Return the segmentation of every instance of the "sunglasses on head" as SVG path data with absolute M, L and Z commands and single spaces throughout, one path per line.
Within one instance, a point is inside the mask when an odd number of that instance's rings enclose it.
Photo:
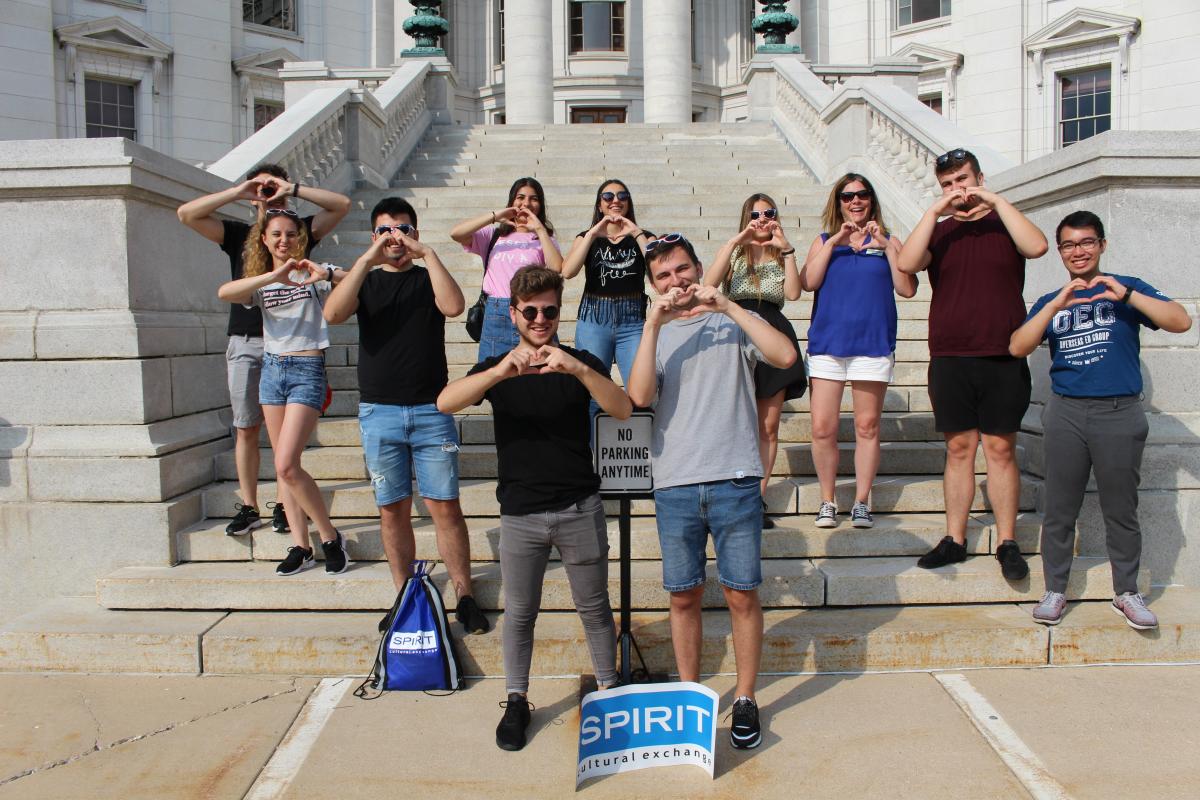
M 559 314 L 559 307 L 555 305 L 549 305 L 540 307 L 529 305 L 517 310 L 524 319 L 529 322 L 533 322 L 537 318 L 539 311 L 547 322 L 556 319 Z
M 299 220 L 299 216 L 297 212 L 291 209 L 283 208 L 273 208 L 265 211 L 264 216 L 268 218 L 282 215 L 295 220 Z
M 769 208 L 762 211 L 750 211 L 750 219 L 753 221 L 757 220 L 761 217 L 769 220 L 773 220 L 777 218 L 778 212 L 776 208 Z
M 681 233 L 670 233 L 647 243 L 645 247 L 645 252 L 648 253 L 661 245 L 673 244 L 679 242 L 687 242 L 686 238 Z
M 409 235 L 416 229 L 410 224 L 402 223 L 397 225 L 380 225 L 374 229 L 375 234 L 382 236 L 394 232 L 398 232 L 404 235 Z
M 937 168 L 942 168 L 954 162 L 955 163 L 967 160 L 969 152 L 962 148 L 957 148 L 937 157 L 936 164 Z
M 841 202 L 846 203 L 851 202 L 854 198 L 863 199 L 868 199 L 872 196 L 872 192 L 866 188 L 862 190 L 854 191 L 844 191 L 839 193 L 839 198 Z
M 611 202 L 615 199 L 619 200 L 623 202 L 628 202 L 631 198 L 631 194 L 627 191 L 621 191 L 614 193 L 610 191 L 601 193 L 600 198 L 605 202 Z

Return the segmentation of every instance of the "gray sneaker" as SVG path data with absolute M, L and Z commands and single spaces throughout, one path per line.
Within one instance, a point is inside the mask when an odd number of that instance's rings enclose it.
M 1138 593 L 1128 592 L 1114 596 L 1112 607 L 1115 612 L 1124 617 L 1130 627 L 1140 630 L 1148 630 L 1157 628 L 1158 624 L 1157 616 L 1146 607 L 1144 598 Z
M 837 526 L 837 508 L 836 503 L 824 500 L 821 504 L 814 522 L 815 526 L 821 528 L 831 528 Z
M 1047 591 L 1032 612 L 1032 616 L 1035 622 L 1047 625 L 1055 625 L 1060 622 L 1064 613 L 1066 602 L 1064 594 L 1051 591 Z
M 856 502 L 852 507 L 850 515 L 853 527 L 858 528 L 869 528 L 873 527 L 873 518 L 869 508 L 865 502 Z

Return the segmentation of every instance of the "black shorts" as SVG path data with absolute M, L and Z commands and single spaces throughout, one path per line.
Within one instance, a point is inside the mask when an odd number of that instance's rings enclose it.
M 972 357 L 968 356 L 936 356 L 931 358 L 928 373 L 928 389 L 934 413 L 936 430 L 941 433 L 951 433 L 977 429 L 984 434 L 1010 434 L 1018 431 L 1030 403 L 1031 377 L 1026 359 L 1007 356 Z

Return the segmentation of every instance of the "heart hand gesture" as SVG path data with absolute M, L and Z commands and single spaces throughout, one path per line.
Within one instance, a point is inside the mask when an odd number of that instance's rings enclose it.
M 1112 276 L 1103 274 L 1095 276 L 1088 284 L 1086 288 L 1094 288 L 1098 286 L 1103 286 L 1104 290 L 1100 293 L 1089 298 L 1083 302 L 1089 302 L 1102 299 L 1110 300 L 1116 302 L 1121 302 L 1127 292 L 1127 287 Z
M 1051 305 L 1055 308 L 1056 312 L 1078 305 L 1090 302 L 1096 298 L 1086 297 L 1078 297 L 1075 293 L 1089 288 L 1089 283 L 1080 278 L 1076 278 L 1064 285 L 1056 297 L 1051 301 Z

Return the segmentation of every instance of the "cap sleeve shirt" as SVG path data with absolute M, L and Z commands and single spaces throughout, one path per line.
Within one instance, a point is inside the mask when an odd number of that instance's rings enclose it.
M 744 331 L 724 314 L 709 313 L 693 318 L 672 321 L 660 329 L 656 354 L 657 391 L 651 450 L 655 488 L 660 488 L 763 475 L 758 443 L 758 418 L 754 390 L 754 367 L 763 356 Z
M 438 310 L 429 272 L 424 268 L 415 265 L 402 271 L 375 269 L 368 274 L 359 291 L 357 313 L 360 341 L 357 370 L 362 402 L 401 405 L 418 405 L 434 403 L 449 379 L 445 349 L 445 316 Z
M 815 293 L 809 335 L 808 351 L 810 355 L 828 355 L 842 358 L 858 356 L 887 357 L 895 351 L 897 332 L 897 312 L 892 275 L 883 242 L 872 242 L 868 236 L 859 252 L 846 245 L 834 246 L 822 284 Z M 822 233 L 822 241 L 828 240 L 828 234 Z
M 929 315 L 929 343 L 931 356 L 1009 356 L 1008 344 L 1011 334 L 1026 319 L 1023 295 L 1025 263 L 998 214 L 993 211 L 978 220 L 963 222 L 951 217 L 938 223 L 931 238 L 929 275 L 933 291 Z
M 251 226 L 241 221 L 223 220 L 223 237 L 220 248 L 229 257 L 231 277 L 234 281 L 243 277 L 243 254 L 245 242 L 250 230 Z M 249 307 L 239 304 L 231 304 L 227 329 L 227 335 L 232 336 L 236 335 L 258 337 L 263 335 L 263 325 L 261 311 L 258 307 Z M 308 257 L 319 242 L 313 235 L 312 228 L 313 216 L 301 218 L 308 235 L 308 245 L 304 257 Z
M 1062 310 L 1055 314 L 1043 335 L 1043 340 L 1049 342 L 1052 362 L 1050 372 L 1053 392 L 1071 397 L 1114 397 L 1140 394 L 1144 388 L 1140 367 L 1140 325 L 1157 331 L 1157 326 L 1145 315 L 1129 305 L 1104 299 Z M 1164 302 L 1169 299 L 1152 286 L 1137 278 L 1112 274 L 1122 285 Z M 1059 293 L 1055 291 L 1042 296 L 1029 311 L 1028 318 L 1032 318 Z M 1074 292 L 1076 297 L 1090 297 L 1104 292 L 1103 285 Z
M 323 303 L 333 287 L 330 282 L 322 280 L 308 286 L 295 286 L 282 283 L 273 283 L 255 290 L 248 307 L 256 307 L 262 310 L 264 333 L 264 352 L 277 355 L 306 350 L 322 350 L 329 347 L 328 328 L 322 313 Z
M 492 404 L 499 479 L 496 492 L 502 515 L 520 515 L 563 509 L 597 492 L 601 481 L 594 471 L 590 441 L 590 393 L 576 377 L 558 373 L 521 375 L 504 380 L 489 389 L 483 397 Z M 564 351 L 607 378 L 610 374 L 608 368 L 589 353 L 562 346 Z M 504 355 L 487 358 L 473 367 L 468 374 L 484 372 L 503 360 Z
M 731 271 L 729 298 L 735 302 L 745 300 L 761 300 L 773 303 L 781 307 L 785 304 L 783 265 L 777 260 L 766 261 L 751 267 L 743 247 L 739 245 L 732 250 L 730 259 Z
M 627 235 L 614 243 L 606 237 L 598 237 L 593 240 L 586 255 L 584 294 L 601 297 L 635 296 L 644 294 L 646 264 L 642 250 L 633 236 Z
M 483 289 L 490 297 L 509 297 L 511 279 L 520 268 L 527 266 L 546 266 L 546 260 L 538 235 L 514 231 L 496 241 L 487 260 Z M 497 227 L 486 226 L 474 232 L 471 242 L 463 246 L 465 251 L 474 253 L 484 258 Z M 551 237 L 556 247 L 558 242 Z

